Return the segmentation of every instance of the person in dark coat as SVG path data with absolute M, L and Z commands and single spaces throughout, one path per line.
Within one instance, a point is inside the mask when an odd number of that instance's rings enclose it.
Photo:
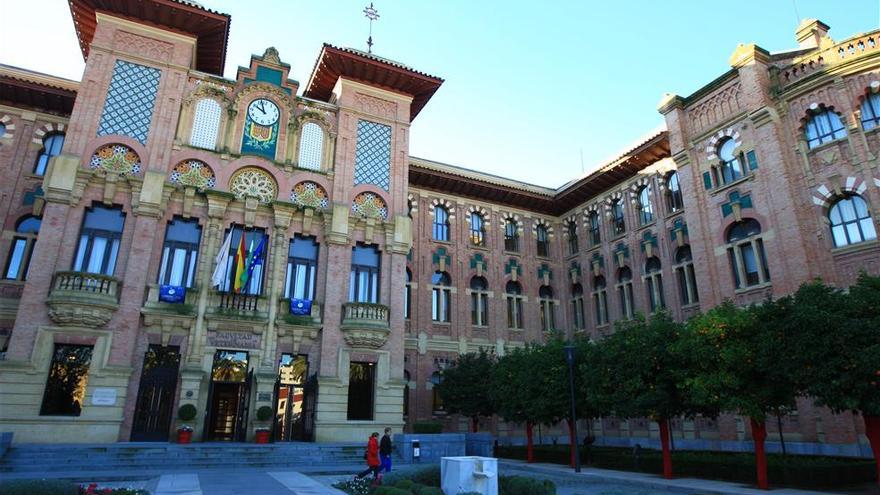
M 356 478 L 360 479 L 371 473 L 372 473 L 374 479 L 378 478 L 380 466 L 378 436 L 379 438 L 379 433 L 374 431 L 370 436 L 365 454 L 365 458 L 367 462 L 368 468 L 357 475 Z
M 390 472 L 392 465 L 391 455 L 393 447 L 391 437 L 391 427 L 385 427 L 384 434 L 380 442 L 379 451 L 381 467 L 380 472 Z

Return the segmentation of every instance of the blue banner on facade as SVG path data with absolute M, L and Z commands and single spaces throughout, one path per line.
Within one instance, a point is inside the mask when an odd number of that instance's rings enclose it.
M 159 291 L 159 301 L 169 303 L 183 303 L 185 299 L 186 291 L 184 287 L 169 285 L 161 285 Z
M 290 301 L 290 313 L 293 315 L 298 315 L 307 316 L 311 314 L 312 300 L 296 299 L 292 298 Z

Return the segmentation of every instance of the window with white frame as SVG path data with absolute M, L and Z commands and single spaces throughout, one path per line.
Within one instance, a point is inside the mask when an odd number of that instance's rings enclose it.
M 48 164 L 51 158 L 60 154 L 64 143 L 65 137 L 63 133 L 54 132 L 46 135 L 42 140 L 43 144 L 36 161 L 33 174 L 41 176 L 45 175 Z
M 880 126 L 880 94 L 876 93 L 872 93 L 865 98 L 860 106 L 861 114 L 860 118 L 863 130 L 867 131 Z
M 263 228 L 246 228 L 233 224 L 231 244 L 228 254 L 229 258 L 226 278 L 221 287 L 221 292 L 254 295 L 262 295 L 265 263 L 269 241 L 268 236 Z M 239 263 L 237 254 L 239 249 L 243 245 L 243 261 Z M 245 275 L 236 282 L 236 277 L 239 272 L 239 264 L 241 264 L 241 273 Z
M 839 115 L 832 110 L 822 108 L 817 111 L 812 111 L 805 126 L 805 137 L 809 148 L 812 149 L 835 140 L 847 137 L 847 132 Z
M 449 212 L 445 207 L 439 206 L 435 206 L 434 211 L 432 229 L 434 240 L 443 241 L 450 241 L 449 230 L 450 225 L 449 222 Z
M 640 225 L 646 225 L 650 223 L 654 220 L 653 203 L 652 205 L 650 186 L 644 186 L 639 191 L 638 196 Z
M 349 302 L 379 303 L 380 252 L 376 246 L 359 243 L 352 250 L 352 259 L 349 290 Z
M 677 171 L 671 171 L 666 177 L 666 190 L 667 208 L 670 213 L 674 213 L 683 209 L 683 198 L 679 178 Z
M 519 235 L 517 222 L 513 219 L 506 219 L 504 226 L 504 247 L 505 251 L 514 252 L 519 252 Z
M 298 162 L 299 167 L 308 169 L 317 170 L 321 169 L 322 156 L 324 141 L 324 132 L 320 125 L 313 122 L 306 122 L 302 127 L 300 135 Z
M 190 288 L 194 286 L 201 232 L 201 228 L 195 219 L 186 220 L 180 217 L 176 217 L 167 225 L 166 229 L 158 280 L 158 284 Z
M 411 319 L 411 307 L 412 285 L 412 273 L 408 267 L 405 272 L 406 277 L 405 281 L 404 294 L 404 319 Z
M 125 214 L 120 207 L 106 207 L 99 204 L 86 209 L 81 229 L 78 247 L 73 266 L 74 271 L 108 275 L 112 276 L 115 270 L 118 253 L 125 220 Z
M 450 322 L 451 284 L 451 278 L 448 273 L 438 271 L 433 274 L 431 279 L 432 291 L 432 318 L 433 322 L 446 323 Z
M 599 275 L 594 277 L 593 282 L 593 291 L 592 295 L 595 315 L 596 315 L 596 324 L 599 326 L 606 325 L 608 321 L 607 292 L 605 276 Z
M 665 307 L 665 302 L 662 283 L 661 264 L 660 259 L 655 256 L 648 259 L 645 264 L 645 285 L 650 306 L 650 311 L 653 313 Z
M 512 281 L 508 281 L 505 287 L 505 291 L 507 306 L 507 320 L 508 328 L 515 329 L 523 329 L 523 304 L 522 287 L 518 282 Z
M 539 287 L 539 299 L 540 311 L 541 327 L 543 331 L 550 331 L 556 329 L 555 320 L 555 314 L 552 287 L 546 285 Z
M 676 265 L 674 269 L 678 280 L 681 303 L 684 307 L 699 302 L 693 259 L 690 246 L 685 245 L 678 248 L 675 253 L 675 257 Z
M 596 246 L 601 243 L 601 235 L 599 215 L 597 211 L 591 211 L 588 218 L 589 220 L 590 235 L 591 245 Z
M 624 266 L 618 270 L 617 280 L 617 288 L 622 317 L 625 319 L 631 319 L 634 315 L 634 308 L 633 285 L 631 268 Z
M 477 326 L 488 326 L 488 282 L 484 277 L 476 276 L 470 280 L 471 300 L 471 307 L 472 325 Z
M 548 228 L 544 225 L 538 225 L 536 228 L 536 248 L 538 256 L 547 257 L 550 253 L 550 246 L 549 233 Z
M 473 211 L 470 215 L 470 236 L 471 244 L 475 246 L 485 246 L 485 237 L 484 220 L 481 214 Z
M 586 328 L 584 305 L 584 299 L 583 286 L 579 283 L 572 284 L 571 292 L 572 298 L 571 302 L 572 308 L 572 317 L 573 325 L 576 330 L 581 330 Z
M 728 137 L 721 141 L 718 146 L 717 154 L 720 160 L 719 171 L 716 177 L 716 184 L 728 184 L 737 180 L 743 177 L 745 173 L 745 161 L 742 153 L 736 151 L 737 143 L 733 138 Z
M 611 206 L 612 220 L 612 235 L 615 236 L 622 235 L 626 230 L 626 226 L 623 202 L 619 199 L 614 199 Z
M 222 111 L 221 106 L 216 100 L 209 98 L 202 98 L 196 104 L 190 138 L 190 146 L 212 150 L 216 148 L 218 134 Z
M 17 220 L 15 232 L 7 260 L 4 278 L 8 280 L 27 280 L 28 271 L 31 259 L 41 224 L 41 218 L 30 215 L 28 215 Z
M 285 278 L 284 297 L 291 299 L 314 300 L 315 296 L 317 270 L 318 262 L 319 246 L 314 237 L 296 234 L 293 239 L 289 241 L 288 257 Z
M 570 255 L 576 254 L 579 250 L 579 242 L 577 230 L 577 224 L 573 221 L 569 221 L 566 226 L 567 233 L 568 239 L 568 249 Z
M 753 219 L 743 219 L 742 221 L 735 223 L 729 228 L 726 238 L 728 255 L 736 288 L 739 289 L 766 283 L 770 281 L 770 276 L 761 235 L 761 228 L 760 223 Z
M 833 241 L 835 248 L 877 239 L 876 230 L 867 204 L 861 196 L 855 194 L 851 194 L 840 198 L 835 201 L 829 210 L 828 217 L 830 221 Z

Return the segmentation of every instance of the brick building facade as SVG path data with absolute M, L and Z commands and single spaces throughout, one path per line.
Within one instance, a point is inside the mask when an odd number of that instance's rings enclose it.
M 666 307 L 679 320 L 731 298 L 743 304 L 789 293 L 814 276 L 844 287 L 862 270 L 880 274 L 880 247 L 876 235 L 880 201 L 880 31 L 833 42 L 821 21 L 805 21 L 797 30 L 798 49 L 776 54 L 743 44 L 731 56 L 731 70 L 688 97 L 667 95 L 659 105 L 667 126 L 643 137 L 596 171 L 553 190 L 408 155 L 409 126 L 443 80 L 371 54 L 324 44 L 306 84 L 302 88 L 273 48 L 254 58 L 230 80 L 221 77 L 230 17 L 186 2 L 160 8 L 160 2 L 118 3 L 108 10 L 89 0 L 74 0 L 70 7 L 87 64 L 81 83 L 0 65 L 0 150 L 5 277 L 0 283 L 0 332 L 6 357 L 0 363 L 0 428 L 23 442 L 166 440 L 177 424 L 191 424 L 198 440 L 248 440 L 259 427 L 271 428 L 277 440 L 357 440 L 387 425 L 400 430 L 418 420 L 441 419 L 448 429 L 465 429 L 464 423 L 445 415 L 433 389 L 442 368 L 462 353 L 489 348 L 499 355 L 554 330 L 597 337 L 612 331 L 614 321 Z M 865 454 L 862 420 L 850 414 L 834 415 L 805 401 L 781 423 L 786 438 L 808 452 Z M 750 435 L 739 417 L 674 421 L 675 441 L 698 448 L 735 448 Z M 657 436 L 648 420 L 606 418 L 593 424 L 601 443 L 622 445 Z M 507 442 L 520 437 L 517 428 L 494 420 L 485 425 Z M 175 412 L 189 403 L 196 417 L 183 421 Z

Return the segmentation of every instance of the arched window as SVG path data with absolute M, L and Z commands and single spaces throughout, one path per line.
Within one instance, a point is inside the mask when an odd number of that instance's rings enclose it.
M 676 263 L 675 270 L 679 285 L 681 302 L 682 306 L 687 306 L 699 302 L 692 255 L 690 246 L 685 245 L 677 249 L 675 255 L 675 259 Z
M 572 317 L 573 325 L 576 330 L 582 330 L 586 328 L 584 309 L 583 288 L 580 283 L 573 284 L 571 289 L 572 301 L 571 300 L 572 308 Z
M 440 241 L 449 241 L 449 213 L 443 206 L 437 206 L 434 208 L 433 231 L 433 239 Z
M 160 267 L 158 283 L 164 285 L 168 285 L 188 288 L 193 286 L 197 264 L 201 230 L 197 220 L 193 219 L 188 220 L 177 217 L 167 224 Z
M 865 131 L 870 130 L 876 127 L 880 126 L 880 94 L 876 93 L 872 93 L 864 99 L 861 105 L 861 120 L 862 126 Z
M 847 131 L 838 114 L 831 110 L 826 109 L 822 109 L 811 113 L 813 114 L 808 118 L 805 128 L 805 135 L 809 149 L 812 149 L 832 141 L 846 137 Z
M 536 243 L 537 255 L 540 256 L 545 257 L 549 256 L 550 247 L 549 234 L 547 227 L 543 225 L 538 225 L 536 228 Z
M 590 211 L 589 216 L 590 238 L 592 246 L 598 246 L 601 242 L 601 234 L 599 216 L 598 212 L 594 211 Z
M 471 244 L 475 246 L 485 246 L 485 239 L 484 220 L 481 214 L 473 211 L 470 215 L 470 234 Z
M 640 189 L 638 197 L 639 203 L 639 213 L 640 225 L 645 225 L 653 221 L 654 218 L 653 213 L 653 205 L 651 199 L 651 193 L 649 185 Z
M 733 224 L 728 231 L 726 238 L 728 243 L 727 249 L 736 288 L 744 288 L 769 282 L 770 278 L 763 243 L 760 224 L 755 219 L 743 219 L 743 221 Z
M 616 236 L 621 235 L 626 232 L 624 209 L 622 201 L 617 199 L 612 202 L 611 208 L 612 216 L 612 235 Z
M 544 285 L 539 288 L 539 298 L 540 310 L 541 326 L 542 330 L 547 331 L 555 329 L 555 316 L 553 296 L 553 291 L 550 286 Z
M 411 376 L 409 371 L 404 370 L 404 386 L 403 409 L 403 415 L 406 419 L 409 415 L 409 409 L 410 397 L 409 399 L 410 392 L 410 388 Z
M 632 273 L 629 267 L 623 266 L 618 270 L 617 279 L 618 279 L 617 288 L 622 316 L 626 319 L 631 319 L 634 315 L 634 303 L 633 292 Z
M 579 241 L 577 231 L 577 223 L 574 221 L 569 221 L 566 226 L 567 233 L 568 239 L 568 246 L 569 254 L 576 254 L 579 250 Z
M 298 160 L 298 167 L 303 168 L 317 170 L 321 170 L 324 134 L 322 128 L 317 124 L 313 122 L 308 122 L 303 125 L 300 136 Z
M 411 311 L 412 273 L 409 268 L 406 268 L 406 274 L 404 294 L 404 319 L 411 319 Z
M 125 213 L 118 207 L 107 207 L 98 205 L 86 209 L 81 229 L 78 248 L 74 262 L 73 270 L 83 272 L 107 275 L 113 276 L 114 271 L 125 220 Z
M 222 110 L 220 105 L 216 100 L 209 98 L 203 98 L 198 101 L 196 105 L 190 139 L 190 145 L 195 147 L 213 150 L 216 146 Z
M 435 372 L 431 374 L 432 394 L 432 409 L 435 414 L 444 414 L 444 407 L 442 399 L 438 392 L 437 386 L 443 381 L 442 376 L 440 372 Z
M 476 276 L 471 278 L 470 284 L 471 296 L 471 307 L 472 325 L 477 326 L 488 326 L 488 282 L 484 277 Z
M 508 328 L 517 329 L 522 329 L 523 325 L 522 316 L 523 318 L 522 305 L 522 288 L 519 282 L 512 281 L 508 281 L 505 288 L 507 303 L 507 316 Z
M 12 242 L 6 265 L 5 274 L 5 279 L 12 280 L 27 280 L 29 266 L 41 224 L 41 218 L 29 215 L 19 219 L 16 225 L 15 235 Z
M 432 320 L 435 322 L 449 323 L 450 319 L 451 283 L 451 278 L 448 273 L 438 271 L 433 274 L 431 279 L 432 291 Z
M 683 198 L 677 171 L 673 171 L 667 175 L 666 182 L 666 190 L 667 206 L 670 213 L 674 213 L 683 209 Z
M 605 277 L 600 275 L 594 277 L 593 282 L 593 294 L 592 294 L 597 325 L 600 326 L 604 325 L 608 323 L 607 299 L 606 284 Z
M 43 146 L 40 151 L 37 158 L 34 169 L 34 174 L 41 176 L 45 175 L 49 160 L 53 157 L 59 155 L 62 149 L 65 137 L 64 133 L 56 133 L 47 134 L 43 139 Z
M 722 184 L 727 184 L 742 178 L 744 174 L 744 160 L 741 153 L 738 154 L 736 150 L 736 143 L 734 139 L 727 137 L 719 143 L 717 154 L 720 160 L 720 176 Z
M 505 251 L 515 252 L 519 252 L 519 241 L 518 226 L 516 221 L 512 219 L 506 219 L 504 227 L 504 246 Z
M 651 257 L 646 261 L 645 268 L 645 280 L 648 299 L 650 303 L 650 309 L 652 313 L 662 309 L 665 305 L 662 283 L 661 263 L 658 257 Z
M 358 243 L 352 250 L 352 256 L 350 276 L 350 289 L 349 302 L 379 303 L 380 253 L 376 246 Z
M 831 229 L 835 247 L 841 247 L 866 241 L 877 239 L 876 231 L 867 205 L 863 198 L 854 194 L 839 199 L 830 207 L 828 216 L 831 223 Z

